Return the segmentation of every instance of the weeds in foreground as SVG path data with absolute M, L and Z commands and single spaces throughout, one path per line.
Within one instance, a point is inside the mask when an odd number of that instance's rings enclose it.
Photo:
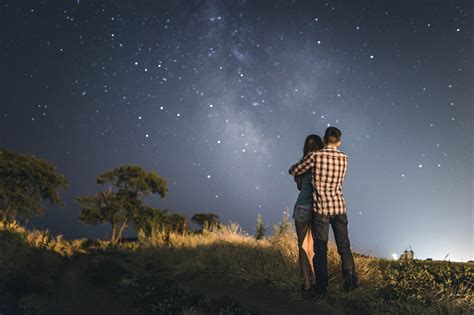
M 169 279 L 163 278 L 163 272 L 162 268 L 149 267 L 141 273 L 128 277 L 124 277 L 120 282 L 117 294 L 123 299 L 128 299 L 129 303 L 140 309 L 143 313 L 164 314 L 251 314 L 251 312 L 242 307 L 239 303 L 226 296 L 218 299 L 209 299 L 198 293 L 186 291 L 177 285 L 175 281 Z
M 182 303 L 181 313 L 194 314 L 204 311 L 235 313 L 246 312 L 243 308 L 232 301 L 209 302 L 203 298 L 181 292 L 172 278 L 178 275 L 206 275 L 206 277 L 231 278 L 248 283 L 264 283 L 293 293 L 297 293 L 300 283 L 296 237 L 292 227 L 258 240 L 244 232 L 237 223 L 231 223 L 213 231 L 204 230 L 200 233 L 166 233 L 154 230 L 149 236 L 139 232 L 137 241 L 112 244 L 107 241 L 92 242 L 86 239 L 69 241 L 45 231 L 28 231 L 15 222 L 7 225 L 0 223 L 0 304 L 13 306 L 21 302 L 16 296 L 23 296 L 25 301 L 32 290 L 50 290 L 56 281 L 51 271 L 59 269 L 65 259 L 74 259 L 75 254 L 89 252 L 99 254 L 90 256 L 92 260 L 101 253 L 112 252 L 133 254 L 134 269 L 117 280 L 116 289 L 131 298 L 130 303 L 141 303 L 149 310 L 177 310 Z M 467 264 L 450 264 L 446 262 L 390 261 L 355 254 L 356 265 L 360 281 L 360 288 L 348 294 L 341 293 L 341 283 L 340 260 L 335 247 L 331 245 L 328 254 L 331 292 L 327 300 L 329 304 L 338 305 L 355 313 L 377 313 L 381 312 L 458 314 L 474 312 L 474 266 Z M 165 269 L 171 278 L 165 281 L 149 267 L 151 263 Z M 100 274 L 103 265 L 93 272 Z M 161 292 L 167 288 L 171 295 Z
M 388 299 L 398 301 L 405 301 L 411 304 L 419 304 L 427 306 L 438 305 L 442 306 L 443 308 L 450 307 L 454 308 L 459 307 L 467 309 L 474 309 L 474 268 L 463 266 L 457 266 L 447 262 L 443 264 L 438 264 L 431 267 L 423 262 L 411 261 L 399 261 L 391 263 L 385 270 L 381 292 Z
M 342 294 L 342 278 L 340 268 L 340 258 L 334 245 L 329 245 L 328 257 L 331 293 L 329 300 L 339 305 L 343 305 L 357 312 L 377 312 L 456 313 L 474 310 L 474 270 L 473 266 L 442 263 L 429 265 L 416 261 L 392 261 L 359 255 L 354 255 L 361 287 L 350 294 Z M 287 229 L 280 229 L 272 236 L 258 240 L 242 232 L 238 225 L 234 223 L 216 232 L 197 234 L 171 234 L 169 238 L 170 244 L 165 244 L 159 232 L 148 237 L 139 234 L 139 242 L 144 261 L 151 261 L 160 257 L 161 263 L 177 273 L 192 274 L 207 274 L 220 277 L 225 276 L 249 282 L 265 282 L 286 290 L 297 291 L 300 285 L 296 236 L 291 226 Z
M 45 249 L 59 254 L 62 256 L 71 256 L 75 253 L 86 253 L 85 246 L 88 240 L 86 238 L 73 240 L 71 241 L 64 239 L 62 235 L 52 235 L 49 230 L 41 231 L 43 230 L 27 230 L 16 221 L 8 222 L 4 222 L 0 221 L 0 231 L 9 231 L 14 232 L 25 238 L 29 245 L 38 249 Z

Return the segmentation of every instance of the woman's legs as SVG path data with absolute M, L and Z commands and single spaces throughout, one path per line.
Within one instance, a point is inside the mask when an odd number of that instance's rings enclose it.
M 307 223 L 309 224 L 308 233 L 307 233 L 303 243 L 303 248 L 307 254 L 310 266 L 311 284 L 315 285 L 316 281 L 313 263 L 313 259 L 315 254 L 314 249 L 314 240 L 312 234 L 312 232 L 311 223 Z
M 308 289 L 315 283 L 315 278 L 311 262 L 312 256 L 314 255 L 313 248 L 313 240 L 311 235 L 310 222 L 303 222 L 295 221 L 295 226 L 298 240 L 299 258 L 299 262 L 301 274 L 303 278 L 305 288 Z

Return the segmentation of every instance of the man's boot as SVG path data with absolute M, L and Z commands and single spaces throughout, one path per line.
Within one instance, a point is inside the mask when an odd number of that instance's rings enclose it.
M 347 292 L 356 289 L 358 286 L 358 279 L 355 270 L 343 270 L 342 273 L 343 273 L 344 287 L 344 291 Z

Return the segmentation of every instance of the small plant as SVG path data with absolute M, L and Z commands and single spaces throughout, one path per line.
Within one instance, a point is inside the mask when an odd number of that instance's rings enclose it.
M 442 301 L 454 303 L 466 308 L 474 306 L 473 288 L 474 290 L 474 268 L 462 266 L 463 267 L 455 267 L 448 263 L 441 266 L 440 265 L 430 266 L 422 262 L 402 260 L 391 264 L 386 268 L 384 279 L 386 284 L 381 290 L 382 295 L 388 300 L 403 301 L 429 306 L 436 305 Z
M 265 232 L 267 231 L 267 227 L 265 225 L 263 218 L 259 213 L 257 217 L 256 228 L 256 239 L 259 240 L 263 239 L 265 236 Z
M 293 232 L 290 225 L 289 218 L 288 209 L 285 209 L 283 212 L 283 216 L 282 220 L 278 225 L 274 225 L 275 234 L 278 235 L 285 235 Z

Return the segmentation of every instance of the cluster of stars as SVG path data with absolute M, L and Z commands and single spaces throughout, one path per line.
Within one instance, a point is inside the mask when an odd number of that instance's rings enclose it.
M 315 10 L 289 10 L 284 21 L 278 17 L 283 4 L 231 4 L 232 10 L 216 2 L 198 6 L 180 3 L 170 4 L 170 10 L 159 10 L 151 4 L 149 12 L 134 4 L 127 6 L 121 3 L 94 6 L 78 0 L 53 11 L 47 0 L 28 6 L 17 3 L 1 3 L 2 9 L 11 12 L 16 20 L 7 19 L 22 34 L 11 34 L 0 46 L 4 58 L 19 61 L 16 56 L 22 56 L 22 69 L 17 77 L 12 67 L 5 84 L 11 79 L 18 86 L 29 86 L 29 96 L 20 97 L 6 87 L 5 105 L 0 116 L 4 125 L 15 123 L 30 135 L 47 134 L 47 126 L 57 134 L 76 139 L 83 148 L 88 147 L 102 158 L 109 154 L 114 162 L 121 163 L 132 156 L 150 167 L 160 169 L 162 164 L 178 190 L 188 181 L 196 186 L 209 204 L 223 207 L 233 191 L 245 191 L 251 196 L 242 200 L 241 208 L 278 208 L 289 199 L 287 167 L 299 157 L 304 136 L 309 133 L 322 133 L 327 126 L 340 126 L 344 132 L 343 148 L 354 155 L 350 165 L 354 172 L 385 159 L 393 159 L 399 162 L 384 166 L 384 171 L 396 182 L 387 184 L 393 189 L 429 175 L 439 178 L 461 167 L 453 162 L 465 158 L 456 143 L 450 143 L 450 137 L 466 138 L 473 135 L 465 104 L 472 95 L 467 78 L 472 67 L 471 30 L 465 25 L 470 13 L 457 8 L 449 20 L 441 15 L 435 20 L 434 9 L 407 11 L 401 7 L 363 5 L 348 16 L 344 13 L 349 7 L 329 2 L 306 4 Z M 69 159 L 79 155 L 68 138 L 61 147 Z M 185 176 L 172 168 L 178 164 L 190 166 Z M 27 49 L 36 52 L 27 58 L 21 53 Z M 370 7 L 376 19 L 365 18 Z M 364 217 L 370 215 L 370 210 L 355 212 Z M 169 198 L 179 206 L 184 201 Z M 35 27 L 40 20 L 45 29 Z M 367 174 L 368 181 L 377 174 Z

